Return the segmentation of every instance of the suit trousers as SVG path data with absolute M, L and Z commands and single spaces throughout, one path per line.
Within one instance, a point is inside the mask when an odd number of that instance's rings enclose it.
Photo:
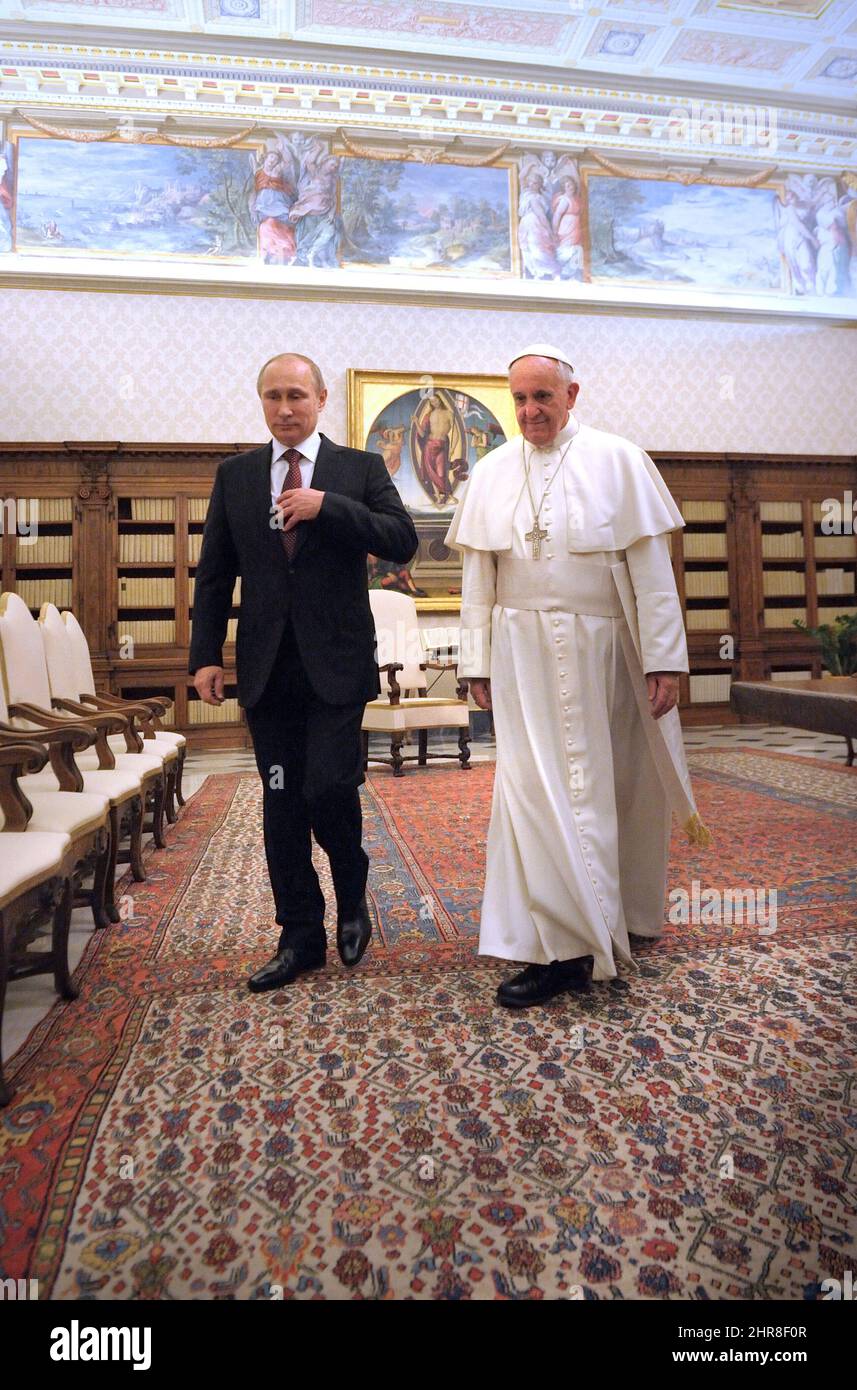
M 314 950 L 325 945 L 324 899 L 312 859 L 312 835 L 329 857 L 338 912 L 351 915 L 364 896 L 369 859 L 362 847 L 362 817 L 359 788 L 364 780 L 361 732 L 364 705 L 333 705 L 325 703 L 312 689 L 301 660 L 291 623 L 289 619 L 268 681 L 259 702 L 245 711 L 263 789 L 263 821 L 266 858 L 278 924 L 282 927 L 278 950 L 287 945 Z

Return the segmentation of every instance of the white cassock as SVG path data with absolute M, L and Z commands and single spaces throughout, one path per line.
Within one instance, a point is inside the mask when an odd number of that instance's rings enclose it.
M 539 449 L 517 437 L 483 457 L 473 471 L 446 540 L 464 553 L 459 674 L 473 678 L 491 676 L 497 757 L 480 934 L 480 954 L 540 964 L 592 954 L 596 981 L 616 975 L 616 961 L 631 962 L 627 932 L 655 938 L 663 926 L 671 813 L 675 813 L 693 840 L 706 844 L 707 833 L 696 814 L 676 708 L 656 721 L 651 716 L 644 673 L 688 671 L 688 648 L 665 535 L 685 524 L 652 460 L 630 441 L 584 426 L 572 416 L 550 448 Z M 533 509 L 526 486 L 525 457 L 530 461 L 530 486 L 536 509 L 552 477 L 540 514 L 541 529 L 547 531 L 536 560 L 527 534 L 533 526 Z

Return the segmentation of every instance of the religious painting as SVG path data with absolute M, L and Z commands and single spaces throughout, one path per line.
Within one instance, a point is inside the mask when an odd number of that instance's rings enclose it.
M 338 210 L 341 159 L 332 153 L 330 140 L 301 130 L 271 135 L 253 157 L 252 168 L 253 182 L 249 200 L 250 215 L 258 229 L 260 257 L 265 264 L 339 268 L 344 226 Z
M 411 594 L 421 609 L 456 611 L 460 606 L 461 582 L 460 553 L 447 547 L 444 539 L 466 482 L 478 460 L 518 432 L 511 395 L 505 377 L 350 370 L 348 374 L 348 433 L 350 445 L 380 454 L 417 530 L 420 548 L 411 564 L 403 567 L 370 556 L 368 585 Z
M 583 230 L 584 214 L 579 166 L 575 158 L 567 154 L 544 149 L 536 154 L 529 152 L 522 156 L 519 164 L 520 193 L 518 204 L 518 236 L 524 279 L 581 280 L 583 276 Z
M 23 251 L 169 259 L 174 257 L 238 262 L 257 256 L 257 236 L 250 210 L 254 154 L 247 148 L 200 148 L 150 143 L 92 142 L 23 135 L 18 140 L 15 248 Z
M 483 167 L 465 167 L 452 163 L 351 157 L 342 158 L 340 185 L 340 264 L 347 268 L 374 268 L 413 273 L 499 277 L 519 274 L 517 248 L 512 226 L 512 211 L 515 202 L 512 164 L 499 162 Z

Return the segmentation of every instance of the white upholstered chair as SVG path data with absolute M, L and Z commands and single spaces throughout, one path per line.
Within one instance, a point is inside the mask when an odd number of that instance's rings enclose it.
M 29 770 L 41 770 L 49 757 L 44 748 L 21 741 L 0 745 L 0 1036 L 8 980 L 53 972 L 56 990 L 67 1000 L 77 997 L 68 966 L 68 938 L 73 896 L 72 876 L 75 848 L 71 837 L 65 832 L 32 829 L 29 801 L 19 793 L 18 776 Z M 52 942 L 50 951 L 27 949 L 45 924 L 51 927 Z M 13 1094 L 5 1079 L 0 1045 L 0 1105 L 6 1105 Z
M 64 609 L 61 616 L 70 640 L 76 676 L 77 694 L 75 698 L 100 710 L 120 709 L 128 702 L 107 691 L 96 690 L 89 646 L 84 632 L 73 612 Z M 168 788 L 166 810 L 167 818 L 171 823 L 176 819 L 171 790 L 179 806 L 183 806 L 182 778 L 187 746 L 186 736 L 161 726 L 161 717 L 174 702 L 167 696 L 142 696 L 132 701 L 148 707 L 151 712 L 151 721 L 139 723 L 145 746 L 151 741 L 176 748 L 178 754 L 173 788 Z
M 162 759 L 148 759 L 140 754 L 115 755 L 106 745 L 107 732 L 123 732 L 128 722 L 122 715 L 103 712 L 76 718 L 53 709 L 43 641 L 39 626 L 20 597 L 8 592 L 0 595 L 0 661 L 11 727 L 25 739 L 37 737 L 42 730 L 70 726 L 97 730 L 96 754 L 79 754 L 79 762 L 69 758 L 63 745 L 50 745 L 51 771 L 41 770 L 26 782 L 36 790 L 60 790 L 102 793 L 110 803 L 111 845 L 106 908 L 110 920 L 119 920 L 113 897 L 114 870 L 117 862 L 129 862 L 134 879 L 142 882 L 146 876 L 142 860 L 143 807 L 147 799 L 152 801 L 166 789 Z M 119 851 L 119 844 L 127 835 L 129 843 L 128 851 Z
M 41 608 L 38 624 L 44 647 L 53 707 L 83 718 L 99 712 L 93 706 L 81 702 L 77 694 L 78 676 L 72 640 L 57 608 L 51 603 L 44 603 Z M 107 747 L 117 756 L 142 754 L 148 759 L 160 759 L 165 777 L 165 793 L 160 816 L 153 816 L 152 831 L 156 848 L 163 848 L 163 815 L 166 811 L 166 796 L 174 789 L 179 750 L 173 742 L 153 739 L 144 744 L 136 720 L 148 721 L 151 713 L 146 706 L 132 702 L 123 702 L 105 712 L 123 715 L 128 721 L 123 733 L 107 734 Z
M 435 757 L 457 758 L 463 770 L 469 766 L 469 712 L 467 698 L 468 683 L 462 679 L 457 681 L 457 698 L 429 696 L 426 671 L 457 670 L 456 663 L 428 661 L 423 647 L 414 599 L 408 595 L 382 590 L 371 590 L 369 596 L 377 637 L 377 656 L 382 689 L 380 696 L 366 705 L 362 723 L 364 754 L 364 767 L 368 762 L 368 742 L 370 733 L 389 734 L 391 758 L 379 760 L 391 763 L 395 775 L 402 775 L 404 761 L 415 761 L 425 766 L 428 755 L 428 732 L 433 729 L 454 728 L 458 730 L 458 754 L 431 754 Z M 406 735 L 413 730 L 418 733 L 418 755 L 405 758 L 401 750 Z
M 73 847 L 73 906 L 90 906 L 95 926 L 104 927 L 110 920 L 106 911 L 107 883 L 111 844 L 110 800 L 103 790 L 75 791 L 50 788 L 38 774 L 21 772 L 17 784 L 20 795 L 29 807 L 28 831 L 68 834 Z M 3 680 L 0 676 L 0 748 L 21 744 L 22 738 L 44 750 L 48 759 L 53 754 L 72 769 L 74 754 L 91 747 L 96 741 L 95 731 L 79 726 L 55 728 L 24 736 L 10 724 Z M 93 883 L 88 889 L 83 885 L 91 874 Z

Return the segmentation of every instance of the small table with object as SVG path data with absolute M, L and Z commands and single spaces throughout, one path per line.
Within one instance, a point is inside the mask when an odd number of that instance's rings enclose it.
M 855 756 L 854 741 L 857 736 L 857 676 L 787 681 L 741 681 L 732 683 L 730 695 L 732 709 L 745 719 L 793 726 L 825 733 L 842 735 L 846 741 L 848 766 L 854 765 Z

